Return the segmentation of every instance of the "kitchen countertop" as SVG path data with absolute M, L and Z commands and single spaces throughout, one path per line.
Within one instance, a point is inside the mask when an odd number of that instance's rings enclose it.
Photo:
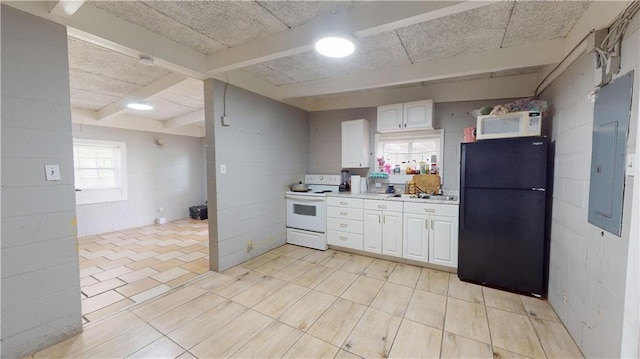
M 420 198 L 404 197 L 411 195 L 402 195 L 403 197 L 392 197 L 392 194 L 363 193 L 355 194 L 350 193 L 352 192 L 334 192 L 326 194 L 329 197 L 356 198 L 369 199 L 375 200 L 398 201 L 409 202 L 426 203 L 448 205 L 459 205 L 459 196 L 455 194 L 455 200 L 435 199 L 424 199 Z

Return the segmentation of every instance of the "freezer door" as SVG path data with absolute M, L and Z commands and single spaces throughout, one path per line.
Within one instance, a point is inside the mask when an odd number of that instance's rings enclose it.
M 544 269 L 546 265 L 545 244 L 545 193 L 530 190 L 461 189 L 458 276 L 463 280 L 530 294 L 543 295 L 546 285 L 544 277 Z
M 516 138 L 487 140 L 470 143 L 462 143 L 461 148 L 461 187 L 474 188 L 499 188 L 520 189 L 545 188 L 547 173 L 548 140 L 543 137 L 528 137 L 524 138 Z

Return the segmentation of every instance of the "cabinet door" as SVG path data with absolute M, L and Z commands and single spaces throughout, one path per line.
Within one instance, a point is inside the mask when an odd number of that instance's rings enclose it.
M 393 105 L 380 106 L 377 110 L 377 131 L 381 133 L 386 132 L 393 132 L 402 130 L 403 114 L 403 104 L 391 104 Z
M 431 216 L 429 219 L 430 230 L 429 253 L 429 262 L 435 264 L 451 267 L 457 267 L 458 247 L 458 222 L 456 217 L 438 216 Z
M 364 251 L 376 253 L 381 253 L 382 243 L 382 212 L 380 211 L 364 210 Z
M 428 262 L 428 217 L 424 215 L 412 214 L 404 214 L 403 239 L 403 258 L 416 260 L 424 262 Z
M 424 100 L 422 101 L 418 101 L 406 103 L 404 104 L 403 117 L 403 129 L 433 129 L 432 123 L 433 109 L 433 100 Z
M 362 127 L 357 121 L 346 121 L 342 123 L 342 144 L 341 148 L 342 156 L 342 168 L 349 168 L 360 167 L 360 153 L 362 150 Z
M 399 257 L 402 257 L 402 240 L 403 242 L 402 234 L 403 220 L 401 212 L 383 212 L 382 241 L 382 254 Z

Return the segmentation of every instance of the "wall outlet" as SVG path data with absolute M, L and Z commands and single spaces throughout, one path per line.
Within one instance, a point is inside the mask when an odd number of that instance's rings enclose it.
M 247 253 L 251 253 L 254 249 L 254 242 L 252 241 L 248 241 L 246 245 L 247 251 Z
M 567 303 L 567 293 L 568 292 L 564 291 L 562 293 L 562 302 L 565 306 Z
M 47 181 L 57 181 L 61 180 L 60 168 L 59 165 L 45 165 L 46 182 Z

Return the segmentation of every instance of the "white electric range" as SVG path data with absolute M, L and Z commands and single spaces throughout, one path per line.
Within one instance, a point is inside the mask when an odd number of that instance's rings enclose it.
M 340 175 L 329 175 L 307 174 L 304 183 L 308 185 L 310 191 L 304 192 L 299 192 L 287 191 L 285 195 L 286 205 L 287 243 L 323 250 L 328 249 L 326 234 L 326 199 L 327 193 L 339 191 Z

